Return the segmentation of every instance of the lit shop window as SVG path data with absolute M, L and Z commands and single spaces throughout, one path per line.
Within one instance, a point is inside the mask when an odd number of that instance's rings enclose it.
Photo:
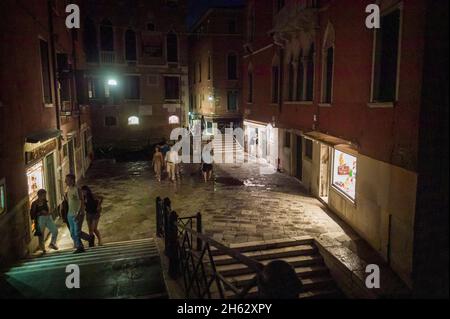
M 29 198 L 31 203 L 37 196 L 37 191 L 44 188 L 43 166 L 43 165 L 42 161 L 33 166 L 27 170 L 28 192 Z
M 1 180 L 0 181 L 0 215 L 4 213 L 6 210 L 6 189 L 5 180 L 3 179 Z
M 179 124 L 180 120 L 179 122 L 179 117 L 175 115 L 173 115 L 169 117 L 169 124 Z
M 355 201 L 356 184 L 356 180 L 357 176 L 356 172 L 357 166 L 357 158 L 351 155 L 342 152 L 334 149 L 333 177 L 333 186 L 338 190 L 347 196 L 352 200 Z
M 139 125 L 140 123 L 140 122 L 139 118 L 135 116 L 132 116 L 128 118 L 128 125 Z

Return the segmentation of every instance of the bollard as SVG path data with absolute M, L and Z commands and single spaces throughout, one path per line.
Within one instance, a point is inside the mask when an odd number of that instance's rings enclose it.
M 202 233 L 202 219 L 201 214 L 199 211 L 196 215 L 196 230 L 198 234 Z M 198 236 L 197 238 L 197 251 L 201 251 L 202 249 L 202 241 Z

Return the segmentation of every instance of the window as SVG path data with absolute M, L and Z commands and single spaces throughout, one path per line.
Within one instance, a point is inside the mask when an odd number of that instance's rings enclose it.
M 375 31 L 374 65 L 372 102 L 392 102 L 396 100 L 397 94 L 398 67 L 400 32 L 400 9 L 398 8 L 393 11 L 382 16 L 380 23 L 381 28 Z
M 178 116 L 174 115 L 173 115 L 169 117 L 169 124 L 178 124 L 180 123 L 179 118 Z
M 227 110 L 230 111 L 236 111 L 238 107 L 238 92 L 236 91 L 228 91 L 227 96 Z
M 132 116 L 128 118 L 128 125 L 133 126 L 138 125 L 140 124 L 140 120 L 139 117 L 136 116 Z
M 156 29 L 156 27 L 154 23 L 148 23 L 147 26 L 147 31 L 149 31 L 154 32 Z
M 117 126 L 117 118 L 113 116 L 106 116 L 105 119 L 105 126 L 109 127 L 113 126 Z
M 6 212 L 6 186 L 5 179 L 1 179 L 0 182 L 0 215 Z
M 212 59 L 211 56 L 208 56 L 208 73 L 207 77 L 208 75 L 208 80 L 211 80 Z
M 322 56 L 322 88 L 321 99 L 323 103 L 332 104 L 333 73 L 334 61 L 334 44 L 335 38 L 333 25 L 329 23 L 327 27 L 325 32 L 323 45 Z
M 89 99 L 97 99 L 105 97 L 105 86 L 100 77 L 94 77 L 88 79 L 88 93 Z
M 177 102 L 180 98 L 180 96 L 179 77 L 172 76 L 168 76 L 166 77 L 165 78 L 165 99 L 168 100 L 177 100 Z
M 229 53 L 228 56 L 227 61 L 228 79 L 231 80 L 236 80 L 237 78 L 237 55 L 234 53 Z
M 333 164 L 333 178 L 332 185 L 338 190 L 347 196 L 354 201 L 356 192 L 357 164 L 357 158 L 353 156 L 335 149 L 334 151 Z
M 44 103 L 47 104 L 52 104 L 53 101 L 52 96 L 51 82 L 50 73 L 50 66 L 49 59 L 48 44 L 47 42 L 41 39 L 40 42 L 40 49 L 41 65 L 42 79 L 43 91 Z
M 279 101 L 279 67 L 278 65 L 274 65 L 273 67 L 272 65 L 272 103 L 278 103 Z
M 178 39 L 176 34 L 172 32 L 167 35 L 167 62 L 170 63 L 177 63 L 178 61 Z
M 285 132 L 284 143 L 284 147 L 289 148 L 291 147 L 291 133 L 287 131 Z
M 135 31 L 131 30 L 127 30 L 125 34 L 125 57 L 126 61 L 137 61 L 136 37 Z
M 304 80 L 305 76 L 304 59 L 303 55 L 303 51 L 300 51 L 300 53 L 297 66 L 297 88 L 296 93 L 298 102 L 299 101 L 303 101 L 304 99 L 304 94 L 305 90 L 304 86 L 305 82 Z
M 97 31 L 94 22 L 89 18 L 88 17 L 85 21 L 84 30 L 84 49 L 86 54 L 86 58 L 87 62 L 95 63 L 99 62 L 99 56 L 97 40 Z
M 235 34 L 236 32 L 236 20 L 234 19 L 230 19 L 228 22 L 228 33 L 231 34 Z
M 114 51 L 114 33 L 112 25 L 110 21 L 108 20 L 103 20 L 100 27 L 100 34 L 101 50 L 104 51 Z
M 124 95 L 125 99 L 134 100 L 139 100 L 140 98 L 140 76 L 125 76 L 125 88 Z
M 312 160 L 313 154 L 313 144 L 311 140 L 307 139 L 305 139 L 305 157 L 311 160 Z
M 284 6 L 285 4 L 285 1 L 283 0 L 276 0 L 276 8 L 278 13 Z
M 198 64 L 198 72 L 199 78 L 198 76 L 199 82 L 200 84 L 202 81 L 202 65 L 200 61 Z
M 334 51 L 332 46 L 325 51 L 324 64 L 325 70 L 324 68 L 323 91 L 323 102 L 327 103 L 331 103 L 332 101 L 332 91 L 333 71 L 333 67 Z
M 253 42 L 255 38 L 256 21 L 255 16 L 255 11 L 254 7 L 251 7 L 248 21 L 248 38 L 249 42 Z
M 253 71 L 250 70 L 248 74 L 248 103 L 253 103 Z
M 314 44 L 312 44 L 307 57 L 306 83 L 306 93 L 305 100 L 308 101 L 312 101 L 313 99 L 314 79 L 314 65 L 315 67 L 314 60 Z
M 288 64 L 288 101 L 293 101 L 294 99 L 294 74 L 295 70 L 294 68 L 293 57 Z
M 71 111 L 69 105 L 69 109 L 64 109 L 68 104 L 63 102 L 71 101 L 71 84 L 70 69 L 68 61 L 68 54 L 59 54 L 58 52 L 57 56 L 58 78 L 59 86 L 59 90 L 61 102 L 61 109 L 64 111 Z

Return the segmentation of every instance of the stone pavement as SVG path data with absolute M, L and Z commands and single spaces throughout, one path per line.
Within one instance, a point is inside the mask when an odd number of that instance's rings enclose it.
M 240 164 L 216 164 L 214 168 L 215 181 L 206 183 L 202 181 L 199 164 L 182 164 L 182 180 L 175 183 L 164 180 L 160 183 L 155 180 L 149 162 L 119 162 L 100 160 L 93 163 L 87 177 L 81 184 L 89 185 L 96 194 L 105 197 L 99 227 L 105 242 L 115 242 L 154 237 L 155 231 L 155 200 L 157 196 L 171 198 L 172 208 L 182 217 L 195 215 L 199 210 L 202 214 L 204 232 L 224 244 L 306 236 L 314 237 L 332 256 L 340 265 L 344 265 L 351 282 L 357 277 L 360 282 L 364 282 L 365 266 L 369 263 L 384 264 L 376 252 L 349 227 L 331 212 L 319 201 L 305 192 L 300 184 L 295 178 L 279 173 L 265 174 L 272 170 L 263 164 L 250 163 Z M 59 247 L 70 248 L 72 244 L 66 226 L 60 232 Z M 394 283 L 394 290 L 402 286 L 390 270 L 383 271 L 390 283 Z M 83 229 L 87 231 L 86 224 Z

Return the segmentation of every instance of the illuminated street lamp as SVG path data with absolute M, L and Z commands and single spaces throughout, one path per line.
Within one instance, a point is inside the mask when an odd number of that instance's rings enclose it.
M 109 86 L 116 86 L 118 85 L 117 80 L 113 79 L 109 79 L 107 83 L 108 83 Z

